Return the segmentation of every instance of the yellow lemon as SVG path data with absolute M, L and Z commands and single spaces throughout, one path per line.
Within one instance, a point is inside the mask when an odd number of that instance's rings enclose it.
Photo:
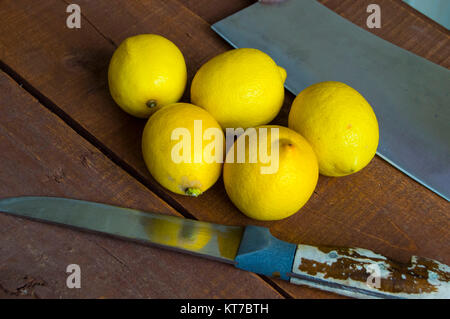
M 187 249 L 193 251 L 199 251 L 209 242 L 213 235 L 213 230 L 208 223 L 195 222 L 190 222 L 186 220 L 174 218 L 173 216 L 162 216 L 152 219 L 150 223 L 145 227 L 150 240 L 155 243 L 168 246 Z
M 318 158 L 320 173 L 327 176 L 344 176 L 357 172 L 367 165 L 375 155 L 379 139 L 379 131 L 377 119 L 371 107 L 361 94 L 354 89 L 344 83 L 331 81 L 314 84 L 301 92 L 294 101 L 289 116 L 289 127 L 304 136 L 312 146 Z
M 232 202 L 247 216 L 259 220 L 277 220 L 285 218 L 297 212 L 308 200 L 316 187 L 318 179 L 318 165 L 316 157 L 310 145 L 301 135 L 290 129 L 279 126 L 262 126 L 255 129 L 256 133 L 247 135 L 241 135 L 229 151 L 224 166 L 223 177 L 226 191 Z M 245 145 L 245 160 L 241 159 L 239 164 L 239 143 L 244 139 L 249 139 Z M 258 150 L 251 146 L 251 140 L 256 141 L 255 134 L 258 138 Z M 260 154 L 263 149 L 268 149 L 269 156 L 265 157 Z M 261 128 L 267 128 L 267 137 L 260 138 L 265 135 Z M 253 157 L 255 153 L 259 153 L 256 162 Z M 278 136 L 273 134 L 277 133 L 271 129 L 278 129 Z M 268 171 L 269 167 L 274 167 L 273 171 Z
M 284 97 L 284 82 L 286 78 L 286 71 L 280 67 L 266 54 L 256 49 L 243 48 L 228 51 L 211 59 L 200 68 L 194 77 L 191 88 L 191 99 L 193 103 L 204 108 L 213 115 L 223 128 L 246 128 L 269 123 L 279 113 Z
M 129 37 L 121 43 L 114 53 L 110 62 L 108 73 L 109 89 L 114 100 L 125 112 L 137 117 L 146 118 L 163 106 L 177 102 L 181 97 L 185 89 L 187 74 L 185 61 L 183 55 L 176 45 L 164 37 L 153 34 L 143 34 Z
M 219 124 L 208 112 L 197 106 L 186 103 L 177 103 L 163 107 L 153 114 L 148 121 L 144 129 L 142 141 L 142 150 L 144 159 L 150 173 L 162 186 L 175 193 L 193 196 L 198 196 L 212 186 L 220 176 L 223 163 L 224 134 Z

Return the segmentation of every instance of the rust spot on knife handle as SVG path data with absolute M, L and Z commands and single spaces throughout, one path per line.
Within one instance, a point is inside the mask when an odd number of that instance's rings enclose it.
M 430 298 L 450 298 L 450 267 L 434 260 L 413 256 L 408 264 L 399 263 L 366 249 L 354 248 L 324 247 L 317 247 L 305 245 L 298 245 L 293 267 L 291 282 L 299 284 L 308 284 L 309 278 L 312 286 L 354 297 L 360 297 L 365 294 L 370 297 Z

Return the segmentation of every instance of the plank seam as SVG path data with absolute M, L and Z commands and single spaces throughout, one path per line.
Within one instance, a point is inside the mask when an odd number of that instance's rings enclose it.
M 85 128 L 38 90 L 26 81 L 12 69 L 0 60 L 0 68 L 32 96 L 36 98 L 42 105 L 59 118 L 67 125 L 97 149 L 115 164 L 143 185 L 148 189 L 153 192 L 170 206 L 179 212 L 185 217 L 197 220 L 199 220 L 193 216 L 179 203 L 161 190 L 154 190 L 152 185 L 146 182 L 148 178 L 142 175 L 113 152 L 101 142 Z M 268 277 L 261 276 L 257 275 L 269 285 L 283 295 L 283 294 L 292 297 Z M 400 3 L 401 6 L 406 6 L 408 10 L 413 12 L 418 18 L 422 17 L 422 20 L 428 21 L 429 24 L 435 24 L 434 22 L 411 7 L 401 2 Z M 83 17 L 98 33 L 115 47 L 117 47 L 113 40 L 104 35 L 96 26 L 83 15 Z M 200 20 L 210 25 L 205 19 L 187 7 L 180 1 L 175 0 Z M 61 0 L 65 3 L 69 2 Z M 283 293 L 278 290 L 279 288 Z
M 295 299 L 294 296 L 291 295 L 280 286 L 268 277 L 263 275 L 257 275 L 275 290 L 282 296 L 287 299 Z
M 112 151 L 80 124 L 59 107 L 56 104 L 34 87 L 26 80 L 0 59 L 0 70 L 10 76 L 15 82 L 32 96 L 37 99 L 39 103 L 63 121 L 67 125 L 101 152 L 105 156 L 131 176 L 160 198 L 186 218 L 197 220 L 199 220 L 191 214 L 182 206 L 162 191 L 153 188 L 144 176 L 142 175 L 128 163 L 122 159 Z

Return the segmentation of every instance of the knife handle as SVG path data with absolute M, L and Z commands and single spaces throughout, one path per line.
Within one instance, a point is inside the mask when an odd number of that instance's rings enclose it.
M 328 247 L 318 247 L 306 245 L 297 245 L 290 281 L 295 284 L 306 285 L 352 297 L 365 298 L 450 298 L 450 267 L 434 260 L 413 256 L 408 264 L 395 262 L 383 256 L 366 249 L 356 248 Z
M 437 261 L 429 259 L 413 256 L 408 264 L 399 263 L 366 249 L 301 245 L 296 245 L 282 241 L 272 236 L 267 228 L 252 226 L 246 226 L 238 253 L 235 259 L 237 268 L 239 268 L 272 277 L 278 277 L 298 285 L 303 285 L 357 298 L 450 298 L 450 267 Z

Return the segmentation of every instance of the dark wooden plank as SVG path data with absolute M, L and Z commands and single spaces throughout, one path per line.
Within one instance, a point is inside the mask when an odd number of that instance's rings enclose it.
M 258 223 L 241 215 L 227 198 L 221 181 L 212 189 L 197 199 L 183 197 L 166 192 L 152 180 L 145 168 L 140 152 L 140 136 L 144 121 L 133 119 L 122 112 L 115 106 L 108 94 L 106 83 L 106 69 L 115 45 L 132 34 L 148 32 L 161 33 L 178 44 L 187 59 L 190 80 L 198 67 L 209 58 L 230 48 L 210 28 L 209 24 L 175 1 L 135 1 L 131 2 L 115 1 L 80 1 L 84 18 L 81 30 L 70 30 L 65 27 L 65 3 L 53 1 L 36 4 L 31 1 L 17 1 L 0 4 L 0 11 L 6 22 L 5 32 L 0 37 L 1 59 L 24 78 L 31 85 L 52 101 L 116 154 L 135 172 L 144 177 L 150 187 L 176 207 L 180 207 L 201 220 L 233 224 L 258 224 L 270 227 L 274 234 L 285 240 L 315 244 L 329 244 L 347 246 L 359 246 L 375 250 L 397 259 L 406 260 L 413 253 L 450 263 L 450 254 L 448 249 L 449 233 L 449 204 L 431 192 L 411 180 L 377 157 L 365 170 L 352 176 L 337 179 L 321 177 L 315 194 L 301 212 L 283 221 L 268 223 Z M 426 42 L 431 53 L 429 57 L 437 63 L 446 63 L 443 56 L 448 55 L 448 48 L 440 44 L 443 34 L 431 26 L 422 26 L 419 19 L 415 20 L 410 11 L 400 11 L 400 19 L 409 19 L 421 31 L 403 41 L 419 46 Z M 320 297 L 333 295 L 277 282 L 294 297 Z M 288 94 L 282 111 L 275 121 L 285 125 L 292 97 Z M 386 12 L 396 4 L 391 1 L 382 1 Z M 355 5 L 347 1 L 350 16 Z M 28 15 L 20 13 L 26 4 Z M 16 41 L 25 37 L 28 41 Z M 41 30 L 38 35 L 32 30 Z
M 75 298 L 236 298 L 281 298 L 279 294 L 256 275 L 238 270 L 231 266 L 191 256 L 92 234 L 88 234 L 60 227 L 38 223 L 0 214 L 0 297 Z M 40 195 L 59 196 L 89 200 L 174 215 L 179 215 L 158 197 L 112 162 L 34 99 L 1 71 L 0 76 L 0 91 L 2 95 L 0 102 L 0 198 L 24 195 Z M 74 263 L 80 265 L 82 289 L 67 289 L 66 284 L 66 266 Z
M 235 13 L 240 10 L 256 2 L 253 0 L 243 0 L 221 1 L 199 0 L 179 0 L 182 4 L 207 22 L 207 23 L 212 24 L 220 20 L 225 18 L 230 15 Z

